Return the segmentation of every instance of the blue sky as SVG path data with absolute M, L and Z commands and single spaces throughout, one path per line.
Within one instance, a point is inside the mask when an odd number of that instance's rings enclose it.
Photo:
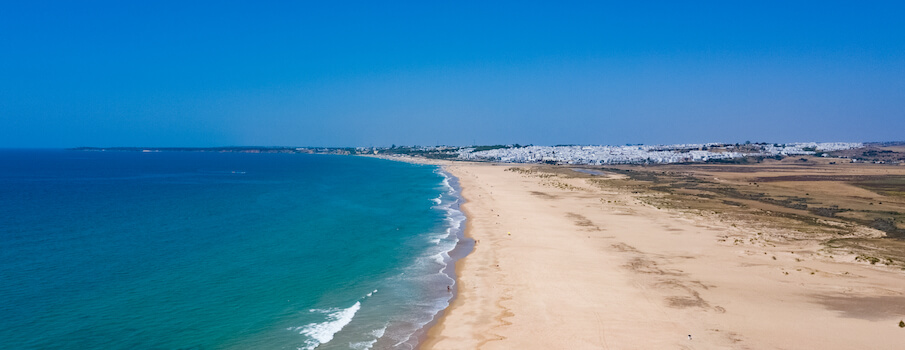
M 718 1 L 714 2 L 394 2 L 385 5 L 372 2 L 182 2 L 24 1 L 0 7 L 0 147 L 285 145 L 292 146 L 358 146 L 401 144 L 592 144 L 716 142 L 867 141 L 905 140 L 905 5 L 901 2 Z

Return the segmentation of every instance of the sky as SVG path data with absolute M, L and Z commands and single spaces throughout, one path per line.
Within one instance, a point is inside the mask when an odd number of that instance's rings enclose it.
M 100 146 L 344 146 L 519 144 L 663 144 L 713 142 L 878 141 L 905 140 L 905 2 L 763 1 L 666 2 L 630 1 L 549 2 L 435 1 L 347 2 L 38 1 L 7 2 L 0 6 L 0 148 Z

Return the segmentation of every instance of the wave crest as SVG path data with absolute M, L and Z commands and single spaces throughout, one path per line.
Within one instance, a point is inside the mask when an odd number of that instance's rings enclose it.
M 301 334 L 311 338 L 306 340 L 304 346 L 297 349 L 302 350 L 312 350 L 321 344 L 327 343 L 333 339 L 334 335 L 343 329 L 346 325 L 350 323 L 361 306 L 361 302 L 357 302 L 349 308 L 343 309 L 311 310 L 317 312 L 323 312 L 327 313 L 327 321 L 319 323 L 312 323 L 304 326 L 293 328 Z

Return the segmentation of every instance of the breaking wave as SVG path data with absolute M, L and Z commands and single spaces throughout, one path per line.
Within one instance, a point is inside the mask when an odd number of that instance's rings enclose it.
M 319 323 L 313 323 L 303 326 L 291 329 L 300 333 L 309 337 L 304 346 L 297 348 L 300 350 L 313 350 L 318 346 L 329 342 L 333 339 L 334 335 L 344 328 L 348 324 L 350 323 L 361 306 L 361 302 L 357 301 L 355 304 L 348 308 L 344 309 L 311 310 L 311 312 L 324 313 L 327 317 L 327 321 Z

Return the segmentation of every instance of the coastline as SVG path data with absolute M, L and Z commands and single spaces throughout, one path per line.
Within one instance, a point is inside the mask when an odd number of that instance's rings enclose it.
M 904 331 L 897 324 L 905 315 L 905 280 L 901 269 L 859 263 L 854 254 L 827 249 L 819 238 L 802 239 L 803 228 L 790 222 L 777 226 L 706 211 L 690 211 L 659 207 L 653 199 L 660 195 L 632 190 L 627 176 L 612 172 L 581 172 L 567 167 L 427 160 L 408 157 L 380 157 L 386 159 L 436 165 L 458 178 L 465 203 L 460 208 L 467 218 L 464 235 L 475 240 L 473 253 L 455 262 L 457 292 L 447 308 L 440 312 L 420 339 L 418 349 L 538 349 L 561 348 L 590 349 L 651 348 L 707 349 L 712 348 L 823 348 L 827 349 L 874 348 L 896 348 Z M 883 234 L 864 227 L 860 234 L 873 237 Z
M 457 210 L 463 214 L 465 226 L 459 227 L 457 231 L 449 233 L 457 235 L 457 242 L 455 247 L 447 252 L 449 261 L 447 266 L 439 272 L 453 280 L 450 298 L 447 307 L 439 310 L 431 320 L 412 333 L 408 341 L 396 345 L 406 344 L 411 346 L 415 349 L 424 349 L 426 344 L 430 344 L 436 336 L 437 329 L 442 324 L 449 313 L 460 303 L 463 290 L 460 276 L 464 267 L 463 260 L 475 252 L 476 242 L 470 235 L 471 220 L 467 208 L 468 200 L 463 193 L 464 188 L 461 183 L 461 178 L 450 170 L 450 166 L 461 162 L 455 162 L 422 158 L 403 156 L 369 155 L 356 155 L 360 157 L 372 158 L 423 165 L 438 166 L 438 172 L 446 178 L 447 185 L 451 190 L 450 195 L 457 198 L 457 203 L 453 210 Z
M 359 155 L 363 157 L 373 158 L 417 164 L 438 166 L 441 173 L 453 180 L 449 183 L 459 200 L 458 210 L 465 216 L 465 227 L 460 228 L 458 244 L 449 253 L 452 264 L 447 266 L 442 272 L 454 280 L 451 295 L 448 306 L 437 313 L 431 321 L 424 325 L 411 336 L 415 341 L 415 349 L 429 349 L 438 341 L 448 315 L 462 305 L 466 296 L 470 297 L 472 293 L 465 293 L 462 277 L 466 267 L 465 261 L 476 252 L 477 242 L 472 235 L 472 215 L 469 211 L 469 198 L 466 194 L 465 188 L 462 184 L 462 174 L 459 174 L 457 165 L 468 164 L 468 162 L 456 162 L 413 157 L 376 155 Z
M 465 234 L 477 241 L 474 252 L 456 262 L 458 293 L 419 345 L 420 349 L 677 348 L 813 348 L 844 349 L 857 347 L 888 348 L 899 343 L 903 332 L 895 325 L 905 313 L 901 305 L 905 299 L 902 272 L 885 270 L 817 255 L 821 246 L 813 242 L 741 247 L 725 242 L 725 234 L 755 233 L 760 227 L 746 227 L 714 217 L 657 208 L 642 201 L 639 194 L 595 184 L 588 179 L 595 175 L 567 176 L 557 173 L 531 173 L 531 165 L 449 162 L 442 166 L 461 180 L 462 196 L 468 201 L 462 208 L 467 217 Z M 596 178 L 618 178 L 612 174 Z
M 444 327 L 448 316 L 461 306 L 469 295 L 469 293 L 465 293 L 466 284 L 463 284 L 461 276 L 465 272 L 466 266 L 466 259 L 476 253 L 477 245 L 477 241 L 473 235 L 472 218 L 473 214 L 469 212 L 468 205 L 469 201 L 460 182 L 459 193 L 464 202 L 460 205 L 460 209 L 466 217 L 463 233 L 463 237 L 472 241 L 472 248 L 470 252 L 455 261 L 455 270 L 459 273 L 455 276 L 456 282 L 456 286 L 453 297 L 450 301 L 449 306 L 440 312 L 435 320 L 426 327 L 426 331 L 419 343 L 418 349 L 432 349 L 442 337 Z M 440 165 L 445 171 L 458 178 L 449 168 L 451 164 Z
M 439 310 L 437 312 L 430 321 L 423 325 L 410 336 L 410 341 L 414 339 L 413 348 L 417 349 L 421 348 L 423 343 L 430 337 L 430 331 L 434 328 L 437 323 L 441 321 L 449 308 L 458 298 L 459 294 L 459 280 L 457 276 L 460 267 L 459 263 L 474 250 L 474 240 L 467 236 L 467 213 L 461 208 L 465 201 L 461 193 L 461 187 L 459 184 L 458 178 L 441 166 L 437 171 L 446 178 L 446 184 L 452 190 L 449 194 L 456 198 L 456 202 L 452 203 L 454 206 L 450 208 L 453 212 L 457 212 L 461 213 L 463 218 L 459 223 L 464 222 L 466 226 L 451 227 L 449 234 L 456 235 L 457 241 L 455 246 L 450 251 L 446 252 L 448 261 L 446 266 L 439 272 L 445 275 L 453 281 L 447 307 Z M 450 221 L 455 221 L 455 217 L 449 217 Z M 425 164 L 427 163 L 409 162 L 419 164 Z

